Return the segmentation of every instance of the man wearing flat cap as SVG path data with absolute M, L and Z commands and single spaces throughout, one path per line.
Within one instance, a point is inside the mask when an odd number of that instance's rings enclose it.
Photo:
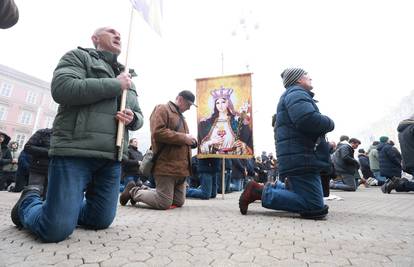
M 151 144 L 153 152 L 157 157 L 152 173 L 156 183 L 156 190 L 149 190 L 135 185 L 133 181 L 128 183 L 120 197 L 120 204 L 125 206 L 129 200 L 133 204 L 137 202 L 142 202 L 155 209 L 164 210 L 168 209 L 173 206 L 180 207 L 184 205 L 186 188 L 185 182 L 186 178 L 191 175 L 191 148 L 197 145 L 196 138 L 189 134 L 189 130 L 186 121 L 182 114 L 189 109 L 192 105 L 196 106 L 194 102 L 195 98 L 194 94 L 190 91 L 184 90 L 179 93 L 174 102 L 170 101 L 166 104 L 157 105 L 154 109 L 150 117 Z
M 255 200 L 261 200 L 263 207 L 276 210 L 282 210 L 295 213 L 299 213 L 302 218 L 311 219 L 324 219 L 328 212 L 328 206 L 324 204 L 320 175 L 320 171 L 329 166 L 329 148 L 324 135 L 334 129 L 334 123 L 332 119 L 320 113 L 311 91 L 313 89 L 311 77 L 301 68 L 288 68 L 283 71 L 281 75 L 286 90 L 281 96 L 277 107 L 276 122 L 274 127 L 277 157 L 279 166 L 279 177 L 288 181 L 288 190 L 284 189 L 276 183 L 268 183 L 264 186 L 252 181 L 248 183 L 239 200 L 239 206 L 242 214 L 246 214 L 248 205 Z

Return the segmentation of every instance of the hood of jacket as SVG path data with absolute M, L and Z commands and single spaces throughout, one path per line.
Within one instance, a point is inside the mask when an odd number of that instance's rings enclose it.
M 386 146 L 386 143 L 381 143 L 377 146 L 377 150 L 380 151 Z
M 397 129 L 398 132 L 402 132 L 403 131 L 408 127 L 411 125 L 414 125 L 414 120 L 412 119 L 408 119 L 401 121 L 398 126 Z
M 7 147 L 8 144 L 10 140 L 10 136 L 9 136 L 5 133 L 1 131 L 0 130 L 0 135 L 3 135 L 4 136 L 4 140 L 1 144 L 1 147 Z
M 360 154 L 359 153 L 358 158 L 368 158 L 368 156 L 364 154 Z

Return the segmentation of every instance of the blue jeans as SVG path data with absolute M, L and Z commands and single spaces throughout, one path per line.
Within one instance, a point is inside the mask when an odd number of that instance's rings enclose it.
M 404 178 L 399 181 L 402 181 L 398 184 L 397 185 L 396 189 L 395 187 L 396 192 L 410 192 L 414 191 L 414 182 L 412 181 L 407 180 Z
M 330 186 L 331 189 L 336 189 L 346 191 L 356 191 L 358 186 L 358 180 L 356 180 L 354 175 L 348 174 L 340 174 L 342 178 L 341 180 L 333 182 Z
M 129 176 L 125 176 L 123 180 L 123 181 L 120 182 L 120 192 L 123 192 L 125 187 L 130 181 L 134 181 L 135 183 L 137 182 L 139 178 L 138 176 L 130 175 Z
M 215 198 L 217 194 L 217 182 L 218 174 L 216 173 L 201 173 L 199 174 L 200 180 L 200 188 L 188 188 L 186 192 L 186 196 L 188 197 L 204 199 Z
M 386 177 L 381 176 L 380 171 L 378 170 L 374 170 L 376 171 L 373 171 L 374 176 L 375 176 L 374 178 L 378 181 L 378 185 L 380 186 L 384 184 L 386 180 Z
M 298 212 L 319 210 L 324 207 L 323 194 L 320 176 L 312 173 L 298 176 L 291 176 L 288 178 L 289 184 L 289 190 L 284 189 L 284 184 L 282 183 L 271 184 L 269 183 L 264 187 L 262 195 L 262 206 L 266 208 L 277 210 L 282 210 L 290 212 Z
M 237 179 L 233 179 L 232 177 L 230 187 L 231 191 L 239 191 L 243 190 L 243 183 L 244 179 L 243 178 Z
M 118 199 L 121 167 L 120 163 L 114 161 L 102 159 L 71 157 L 58 157 L 56 156 L 51 158 L 49 165 L 48 184 L 48 188 L 45 202 L 36 194 L 29 195 L 21 204 L 18 213 L 23 226 L 37 235 L 45 242 L 58 242 L 63 240 L 71 234 L 77 225 L 93 229 L 103 229 L 109 227 L 115 217 Z

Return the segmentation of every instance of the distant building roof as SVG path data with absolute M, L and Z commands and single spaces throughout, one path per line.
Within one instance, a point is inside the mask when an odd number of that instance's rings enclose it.
M 50 83 L 44 81 L 40 79 L 30 75 L 24 73 L 14 69 L 1 64 L 0 65 L 0 75 L 8 76 L 16 80 L 19 80 L 25 83 L 35 85 L 33 86 L 41 87 L 45 89 L 50 90 Z

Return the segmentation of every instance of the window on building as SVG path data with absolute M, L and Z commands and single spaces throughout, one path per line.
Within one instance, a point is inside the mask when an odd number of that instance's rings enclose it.
M 4 81 L 1 85 L 0 90 L 0 95 L 6 97 L 10 97 L 12 92 L 13 86 L 12 84 L 5 82 Z
M 53 117 L 47 116 L 45 120 L 45 128 L 52 128 L 54 119 Z
M 30 104 L 36 104 L 37 95 L 36 93 L 32 91 L 28 91 L 26 98 L 26 102 Z
M 22 124 L 30 125 L 32 120 L 32 113 L 28 111 L 22 111 L 21 115 L 20 116 L 19 122 Z
M 21 148 L 22 150 L 25 143 L 26 139 L 26 134 L 22 133 L 16 133 L 15 140 L 18 143 L 19 149 Z
M 0 120 L 6 120 L 7 116 L 7 114 L 8 108 L 6 106 L 0 105 Z

